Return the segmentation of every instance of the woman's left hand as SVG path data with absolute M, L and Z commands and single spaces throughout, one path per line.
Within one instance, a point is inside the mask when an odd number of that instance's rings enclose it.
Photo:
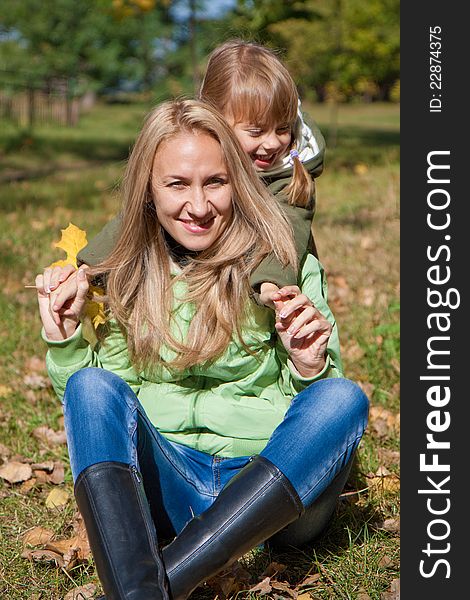
M 276 329 L 281 340 L 296 368 L 303 377 L 313 377 L 322 371 L 325 365 L 327 344 L 332 332 L 332 325 L 313 304 L 311 300 L 296 286 L 286 286 L 272 293 L 271 299 L 274 304 L 276 313 Z

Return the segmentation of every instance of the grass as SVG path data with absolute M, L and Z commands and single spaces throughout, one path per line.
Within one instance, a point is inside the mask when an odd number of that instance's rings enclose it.
M 371 399 L 373 409 L 369 426 L 360 447 L 355 467 L 330 529 L 314 545 L 281 553 L 269 549 L 255 551 L 243 560 L 254 582 L 273 560 L 288 566 L 276 579 L 315 599 L 379 600 L 398 574 L 399 535 L 382 524 L 399 516 L 398 464 L 399 362 L 399 112 L 397 105 L 373 105 L 340 106 L 337 133 L 328 106 L 307 106 L 329 141 L 335 135 L 336 147 L 328 146 L 325 170 L 317 182 L 317 210 L 314 229 L 320 257 L 328 275 L 330 304 L 339 324 L 346 374 L 360 383 Z M 33 291 L 24 288 L 43 267 L 60 256 L 53 244 L 70 221 L 87 230 L 89 237 L 97 233 L 119 207 L 115 191 L 125 159 L 149 105 L 100 105 L 83 117 L 77 128 L 37 127 L 32 134 L 7 124 L 0 133 L 0 274 L 3 284 L 0 293 L 0 428 L 1 436 L 0 455 L 38 462 L 53 460 L 65 463 L 65 482 L 59 486 L 73 493 L 65 446 L 47 446 L 32 435 L 35 428 L 43 424 L 57 431 L 61 426 L 61 407 L 47 383 L 43 362 L 45 350 L 39 336 L 40 325 Z M 69 574 L 50 563 L 32 562 L 22 558 L 24 533 L 37 525 L 52 529 L 59 538 L 70 534 L 75 505 L 72 499 L 63 509 L 48 509 L 44 502 L 53 485 L 38 482 L 28 491 L 0 480 L 0 596 L 14 600 L 60 600 L 74 587 L 92 582 L 99 586 L 92 562 L 76 567 Z M 214 597 L 213 588 L 204 586 L 193 597 L 208 600 Z M 299 587 L 306 576 L 316 573 L 320 576 L 305 587 Z M 254 598 L 254 592 L 238 591 L 239 599 Z M 274 588 L 267 598 L 290 596 Z M 381 467 L 383 477 L 370 478 Z

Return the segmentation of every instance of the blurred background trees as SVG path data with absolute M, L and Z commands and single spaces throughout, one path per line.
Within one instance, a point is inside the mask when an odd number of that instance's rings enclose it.
M 399 0 L 228 0 L 43 0 L 3 0 L 0 6 L 0 116 L 13 118 L 18 97 L 22 97 L 23 117 L 30 125 L 45 112 L 41 98 L 45 96 L 63 99 L 62 120 L 70 125 L 77 120 L 80 110 L 100 95 L 111 101 L 128 101 L 134 94 L 148 94 L 157 102 L 169 96 L 195 94 L 208 53 L 220 42 L 231 37 L 252 39 L 279 49 L 298 85 L 303 98 L 316 102 L 395 101 L 399 100 Z

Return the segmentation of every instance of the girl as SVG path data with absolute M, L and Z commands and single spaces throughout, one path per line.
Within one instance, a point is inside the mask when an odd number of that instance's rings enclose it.
M 200 92 L 200 98 L 216 107 L 228 121 L 245 151 L 249 156 L 263 181 L 280 202 L 293 227 L 297 254 L 299 262 L 307 251 L 318 257 L 311 229 L 315 205 L 315 192 L 314 179 L 322 172 L 325 147 L 323 136 L 313 123 L 311 129 L 305 124 L 300 113 L 298 92 L 292 77 L 274 52 L 258 44 L 234 40 L 225 43 L 215 49 L 210 56 Z M 267 282 L 280 286 L 296 283 L 296 274 L 290 267 L 284 268 L 275 260 L 268 258 L 252 273 L 251 284 L 255 294 L 261 292 L 260 301 L 265 303 L 267 294 L 275 288 Z M 95 266 L 108 256 L 113 247 L 119 232 L 120 217 L 111 221 L 78 255 L 79 263 Z M 58 282 L 54 279 L 50 282 L 52 290 Z
M 132 151 L 124 180 L 122 222 L 115 248 L 105 262 L 90 273 L 105 275 L 110 318 L 100 343 L 92 347 L 84 337 L 80 319 L 89 289 L 84 267 L 77 272 L 75 293 L 67 311 L 59 313 L 59 324 L 50 314 L 55 295 L 46 293 L 43 274 L 36 277 L 43 338 L 48 345 L 47 366 L 56 392 L 64 401 L 65 427 L 78 507 L 84 518 L 97 569 L 107 600 L 185 599 L 199 585 L 258 544 L 283 529 L 276 541 L 299 543 L 318 534 L 330 518 L 367 422 L 367 399 L 357 385 L 343 378 L 335 322 L 326 302 L 317 260 L 309 254 L 300 271 L 298 286 L 287 286 L 269 296 L 277 311 L 256 304 L 250 297 L 250 276 L 262 260 L 272 254 L 280 264 L 297 268 L 291 229 L 281 209 L 258 178 L 250 160 L 219 113 L 203 102 L 178 101 L 163 104 L 149 115 Z

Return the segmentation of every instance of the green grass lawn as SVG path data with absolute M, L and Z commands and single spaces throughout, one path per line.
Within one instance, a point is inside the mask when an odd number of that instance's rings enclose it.
M 324 174 L 317 180 L 317 210 L 314 227 L 320 258 L 328 274 L 330 304 L 339 325 L 346 375 L 359 382 L 371 399 L 370 425 L 361 443 L 353 473 L 339 505 L 334 522 L 322 538 L 310 546 L 281 553 L 257 550 L 243 559 L 253 586 L 271 562 L 287 566 L 271 578 L 271 589 L 265 597 L 328 599 L 384 600 L 391 584 L 399 575 L 399 106 L 376 104 L 339 107 L 337 132 L 329 106 L 307 106 L 308 113 L 318 122 L 328 142 Z M 37 127 L 33 133 L 23 132 L 8 124 L 0 130 L 0 273 L 2 284 L 0 295 L 0 461 L 32 465 L 35 481 L 29 484 L 0 482 L 0 597 L 15 600 L 59 600 L 79 585 L 94 584 L 98 596 L 99 584 L 91 561 L 66 569 L 44 560 L 33 561 L 24 558 L 24 535 L 38 525 L 52 532 L 56 539 L 71 538 L 76 511 L 65 445 L 37 437 L 37 427 L 45 426 L 55 431 L 62 430 L 61 407 L 47 380 L 34 290 L 24 289 L 46 265 L 64 256 L 53 245 L 70 221 L 94 236 L 120 206 L 116 191 L 128 152 L 149 106 L 141 105 L 100 105 L 82 118 L 77 128 Z M 64 483 L 50 483 L 39 466 L 49 461 L 64 465 Z M 61 507 L 47 507 L 46 501 L 53 488 L 67 491 L 70 499 Z M 194 598 L 213 598 L 219 588 L 214 585 L 195 591 Z M 238 598 L 253 598 L 256 592 L 238 591 Z M 238 589 L 250 587 L 240 579 Z M 334 148 L 328 141 L 336 138 Z

